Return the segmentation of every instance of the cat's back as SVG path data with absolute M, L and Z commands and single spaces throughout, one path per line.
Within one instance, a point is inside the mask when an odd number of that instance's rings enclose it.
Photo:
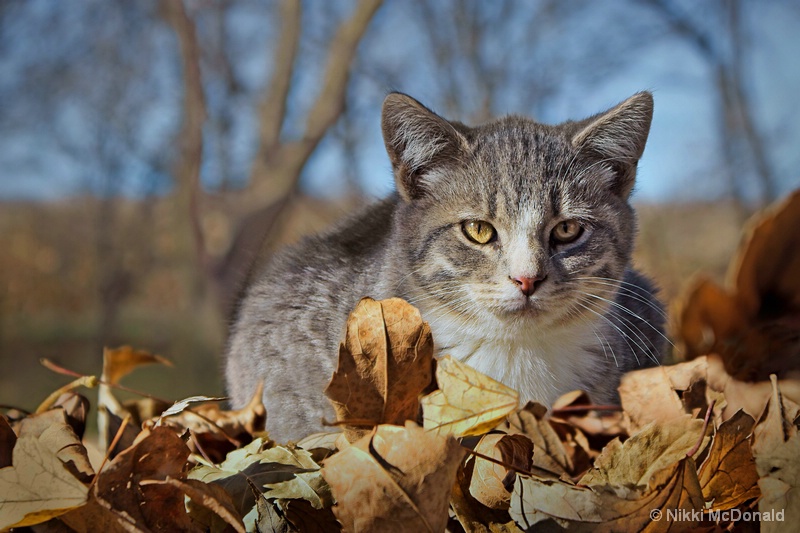
M 381 284 L 381 268 L 385 256 L 397 199 L 393 196 L 383 201 L 375 203 L 344 219 L 327 232 L 307 238 L 275 255 L 262 269 L 253 276 L 242 297 L 232 327 L 227 349 L 226 378 L 232 405 L 239 408 L 250 399 L 261 377 L 270 376 L 265 385 L 265 396 L 271 403 L 270 418 L 279 417 L 282 403 L 305 402 L 310 391 L 318 390 L 321 397 L 325 383 L 333 371 L 340 334 L 343 330 L 346 318 L 359 299 L 374 292 Z M 310 404 L 311 415 L 318 423 L 321 413 Z

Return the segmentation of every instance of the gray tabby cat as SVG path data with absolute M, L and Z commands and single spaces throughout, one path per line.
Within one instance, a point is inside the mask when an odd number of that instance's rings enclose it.
M 610 110 L 582 121 L 550 126 L 512 115 L 475 128 L 443 119 L 407 95 L 392 93 L 383 102 L 382 131 L 396 180 L 397 194 L 366 208 L 324 234 L 310 238 L 276 256 L 246 290 L 231 332 L 227 360 L 227 384 L 234 408 L 246 403 L 260 380 L 265 380 L 264 399 L 269 415 L 268 428 L 274 440 L 296 439 L 321 428 L 321 418 L 335 419 L 323 391 L 334 370 L 346 319 L 361 297 L 402 297 L 418 307 L 431 327 L 438 354 L 450 354 L 520 392 L 522 401 L 535 400 L 548 405 L 564 392 L 585 389 L 596 404 L 614 402 L 621 373 L 660 361 L 662 350 L 663 311 L 649 282 L 629 266 L 635 235 L 635 217 L 628 200 L 649 131 L 653 107 L 652 95 L 643 91 Z

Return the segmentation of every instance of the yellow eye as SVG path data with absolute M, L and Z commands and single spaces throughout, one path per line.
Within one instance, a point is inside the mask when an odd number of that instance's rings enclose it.
M 487 222 L 478 220 L 470 220 L 462 222 L 462 230 L 466 237 L 472 241 L 479 244 L 486 244 L 496 239 L 496 231 L 494 227 Z
M 552 231 L 552 236 L 557 243 L 564 244 L 575 241 L 581 234 L 583 229 L 579 223 L 573 219 L 572 219 L 559 222 Z

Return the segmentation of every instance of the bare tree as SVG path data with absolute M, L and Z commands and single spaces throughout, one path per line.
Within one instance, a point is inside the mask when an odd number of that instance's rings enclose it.
M 718 134 L 724 167 L 723 172 L 726 178 L 730 195 L 742 206 L 746 203 L 746 194 L 743 182 L 745 169 L 750 167 L 759 184 L 759 204 L 763 206 L 775 199 L 777 192 L 776 175 L 768 154 L 766 141 L 753 108 L 751 88 L 747 81 L 744 52 L 745 45 L 744 26 L 745 21 L 742 15 L 742 4 L 740 0 L 722 0 L 706 3 L 704 7 L 712 12 L 702 21 L 682 9 L 679 3 L 674 0 L 640 0 L 661 18 L 674 35 L 678 36 L 691 46 L 709 67 L 714 81 L 718 122 Z M 716 21 L 709 25 L 708 18 Z
M 215 285 L 223 308 L 229 307 L 235 290 L 241 282 L 241 274 L 262 248 L 262 243 L 287 206 L 296 190 L 301 172 L 313 152 L 344 110 L 351 67 L 359 44 L 372 18 L 383 0 L 361 0 L 357 2 L 349 17 L 340 24 L 327 46 L 328 52 L 319 90 L 313 103 L 307 112 L 299 135 L 289 138 L 282 134 L 287 128 L 287 108 L 292 90 L 301 37 L 302 3 L 298 0 L 281 0 L 280 14 L 275 21 L 280 27 L 277 42 L 273 45 L 272 70 L 258 110 L 259 124 L 258 146 L 253 162 L 248 183 L 243 191 L 228 193 L 244 211 L 229 253 L 214 265 L 210 264 L 205 250 L 198 206 L 201 189 L 198 177 L 202 154 L 202 133 L 205 111 L 200 74 L 200 60 L 193 23 L 187 15 L 182 1 L 165 0 L 163 4 L 169 21 L 179 39 L 184 73 L 184 114 L 181 138 L 183 149 L 176 173 L 180 212 L 190 217 L 192 236 L 201 268 Z

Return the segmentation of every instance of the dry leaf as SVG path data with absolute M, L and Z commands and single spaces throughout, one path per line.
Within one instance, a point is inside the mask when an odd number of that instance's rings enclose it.
M 660 366 L 627 373 L 622 378 L 619 388 L 620 399 L 628 424 L 628 432 L 633 433 L 638 432 L 645 426 L 653 422 L 666 422 L 676 418 L 683 418 L 686 413 L 684 406 L 670 379 L 671 373 L 675 371 L 675 366 Z
M 116 348 L 105 348 L 103 355 L 103 365 L 102 380 L 108 383 L 118 384 L 121 378 L 140 366 L 157 363 L 172 367 L 170 360 L 143 350 L 136 350 L 129 346 L 124 346 Z
M 702 436 L 702 421 L 686 417 L 671 421 L 663 426 L 653 423 L 623 443 L 616 439 L 606 447 L 596 461 L 594 466 L 580 481 L 580 486 L 557 480 L 519 476 L 512 497 L 510 513 L 520 527 L 528 528 L 544 520 L 552 519 L 561 525 L 594 531 L 638 531 L 653 523 L 650 513 L 656 509 L 687 509 L 702 510 L 704 503 L 693 460 L 685 455 Z
M 797 425 L 800 421 L 800 406 L 782 396 L 777 381 L 773 375 L 772 382 L 773 392 L 768 406 L 754 431 L 753 451 L 757 470 L 761 477 L 758 482 L 763 497 L 759 500 L 759 512 L 777 513 L 783 511 L 783 522 L 762 523 L 763 531 L 782 531 L 783 523 L 794 524 L 800 523 L 800 458 L 800 432 Z
M 187 511 L 195 520 L 212 531 L 217 530 L 222 531 L 220 522 L 229 526 L 239 533 L 245 533 L 245 528 L 241 518 L 237 512 L 227 492 L 219 486 L 191 479 L 183 480 L 167 478 L 165 482 L 181 490 L 191 500 L 187 504 Z M 203 513 L 200 509 L 210 511 L 210 513 Z
M 421 531 L 438 532 L 444 530 L 448 517 L 448 503 L 456 472 L 464 451 L 453 438 L 443 437 L 425 431 L 409 421 L 405 427 L 381 425 L 370 434 L 326 460 L 323 467 L 323 475 L 329 484 L 337 503 L 332 510 L 346 531 Z
M 517 410 L 520 394 L 514 390 L 449 356 L 438 359 L 436 374 L 439 389 L 422 398 L 424 428 L 441 435 L 467 436 L 483 434 L 495 427 L 507 416 Z
M 79 532 L 95 531 L 168 530 L 198 531 L 199 527 L 193 524 L 185 509 L 183 492 L 176 487 L 163 483 L 147 483 L 147 481 L 165 481 L 168 477 L 181 478 L 190 451 L 181 439 L 167 428 L 156 428 L 151 431 L 143 431 L 132 447 L 122 452 L 99 473 L 87 504 L 60 517 L 69 526 Z
M 472 497 L 482 504 L 494 509 L 508 509 L 512 491 L 517 471 L 530 472 L 533 465 L 534 446 L 530 439 L 523 435 L 511 435 L 494 433 L 483 436 L 475 448 L 475 452 L 492 458 L 512 468 L 488 461 L 477 456 L 470 459 L 474 464 L 469 486 L 469 491 Z
M 84 504 L 87 499 L 88 487 L 81 479 L 93 474 L 85 449 L 67 423 L 62 408 L 24 419 L 20 426 L 19 435 L 12 451 L 12 465 L 0 469 L 0 529 L 38 524 L 65 513 Z
M 106 451 L 116 432 L 112 431 L 112 425 L 117 426 L 121 420 L 125 418 L 128 412 L 120 403 L 113 394 L 112 385 L 118 384 L 121 379 L 139 366 L 158 363 L 168 366 L 173 366 L 170 361 L 160 356 L 141 350 L 135 350 L 129 346 L 123 346 L 115 349 L 104 348 L 103 357 L 103 368 L 101 380 L 98 389 L 98 430 L 101 449 Z M 112 422 L 110 414 L 117 418 L 117 422 Z M 130 434 L 134 429 L 128 430 Z
M 508 425 L 505 429 L 512 434 L 518 433 L 526 436 L 534 443 L 533 467 L 552 473 L 556 477 L 562 476 L 567 477 L 573 472 L 573 463 L 570 455 L 565 448 L 564 444 L 546 416 L 547 410 L 544 406 L 534 403 L 529 403 L 521 410 L 508 416 Z
M 13 465 L 12 458 L 12 451 L 15 445 L 17 438 L 15 433 L 4 416 L 0 414 L 0 469 Z
M 609 442 L 616 438 L 628 438 L 628 432 L 624 414 L 621 410 L 595 410 L 587 394 L 579 391 L 578 393 L 568 393 L 554 402 L 549 422 L 561 441 L 562 445 L 572 464 L 569 474 L 575 479 L 589 470 L 594 459 Z
M 615 487 L 615 492 L 622 497 L 629 497 L 630 491 L 640 492 L 651 484 L 651 478 L 659 472 L 668 469 L 686 457 L 687 453 L 702 439 L 701 446 L 696 453 L 702 451 L 709 441 L 709 437 L 703 435 L 703 421 L 686 416 L 664 423 L 652 423 L 633 435 L 622 444 L 617 438 L 607 446 L 596 460 L 593 467 L 580 479 L 580 484 L 594 487 L 599 486 Z
M 345 434 L 351 443 L 367 433 L 363 428 L 379 424 L 402 424 L 407 420 L 416 420 L 419 412 L 419 396 L 431 384 L 433 359 L 433 343 L 428 324 L 423 322 L 418 310 L 403 300 L 395 298 L 381 301 L 363 298 L 348 318 L 345 342 L 340 346 L 338 367 L 325 391 L 332 402 L 339 421 L 356 423 L 346 426 Z
M 800 189 L 782 201 L 759 213 L 750 220 L 736 257 L 731 261 L 724 289 L 708 279 L 697 280 L 689 289 L 687 295 L 677 307 L 676 335 L 686 358 L 715 353 L 721 356 L 727 374 L 744 381 L 766 380 L 768 375 L 775 373 L 782 377 L 800 374 L 800 276 L 800 231 Z
M 715 419 L 721 423 L 742 409 L 755 419 L 761 414 L 771 395 L 771 386 L 769 382 L 747 382 L 738 380 L 727 374 L 719 355 L 700 356 L 691 361 L 670 366 L 657 367 L 630 372 L 623 377 L 620 389 L 620 396 L 630 430 L 634 432 L 651 422 L 662 422 L 682 416 L 687 413 L 702 417 L 711 401 L 716 401 L 714 409 Z M 777 382 L 788 398 L 800 399 L 800 380 L 787 379 Z
M 249 403 L 241 409 L 228 411 L 223 410 L 215 403 L 188 408 L 191 403 L 206 401 L 218 401 L 223 398 L 211 398 L 203 396 L 195 397 L 178 402 L 171 408 L 145 422 L 142 427 L 148 428 L 160 425 L 172 428 L 179 434 L 190 431 L 193 437 L 188 443 L 193 453 L 201 453 L 213 462 L 218 463 L 223 461 L 228 453 L 241 446 L 252 441 L 254 435 L 264 432 L 267 414 L 262 399 L 263 385 L 259 385 Z M 196 448 L 202 448 L 202 452 Z
M 591 409 L 592 404 L 587 394 L 581 391 L 573 391 L 562 396 L 553 403 L 551 419 L 561 421 L 581 430 L 585 434 L 594 437 L 605 439 L 609 441 L 615 437 L 623 436 L 627 437 L 627 431 L 623 423 L 623 414 L 621 410 L 612 411 Z M 567 410 L 581 408 L 580 412 Z
M 289 523 L 291 523 L 297 531 L 304 531 L 321 533 L 330 532 L 337 532 L 341 531 L 341 526 L 334 515 L 330 507 L 319 509 L 314 508 L 307 500 L 291 499 L 286 500 L 280 500 L 279 503 L 283 508 L 284 515 Z
M 245 526 L 251 530 L 257 517 L 256 500 L 249 483 L 254 483 L 259 493 L 269 500 L 290 498 L 308 500 L 313 507 L 319 509 L 331 505 L 329 489 L 320 474 L 320 467 L 313 460 L 309 452 L 300 448 L 276 446 L 264 449 L 269 444 L 259 437 L 243 448 L 231 452 L 223 463 L 218 466 L 201 465 L 193 469 L 189 474 L 189 478 L 219 485 L 230 495 L 240 515 L 245 517 Z
M 752 417 L 740 410 L 734 416 L 722 423 L 713 438 L 708 456 L 700 468 L 698 475 L 705 500 L 712 503 L 711 510 L 725 510 L 737 507 L 747 501 L 759 497 L 760 493 L 757 486 L 759 476 L 756 470 L 750 444 L 751 435 L 755 422 Z
M 636 500 L 619 497 L 615 491 L 597 487 L 592 488 L 572 485 L 560 480 L 534 478 L 518 476 L 511 499 L 510 515 L 521 528 L 527 530 L 544 521 L 552 520 L 565 529 L 569 527 L 570 531 L 607 532 L 634 531 L 665 531 L 669 528 L 688 530 L 696 529 L 696 524 L 690 521 L 669 523 L 665 518 L 662 522 L 654 522 L 652 513 L 658 509 L 664 516 L 667 510 L 701 510 L 703 506 L 702 494 L 697 480 L 695 467 L 691 458 L 685 458 L 672 466 L 657 473 L 651 478 L 649 490 Z
M 156 421 L 156 425 L 160 425 L 164 418 L 179 414 L 188 409 L 192 404 L 199 403 L 224 401 L 228 399 L 227 397 L 192 396 L 175 402 L 172 406 L 163 411 Z

